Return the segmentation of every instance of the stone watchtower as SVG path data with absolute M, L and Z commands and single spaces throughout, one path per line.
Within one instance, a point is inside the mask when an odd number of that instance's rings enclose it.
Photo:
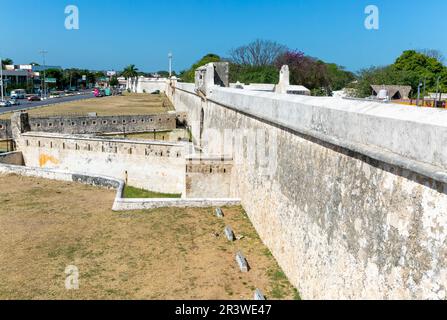
M 212 62 L 214 63 L 209 63 L 195 70 L 195 89 L 201 93 L 206 96 L 210 92 L 212 87 L 214 86 L 229 87 L 229 62 Z

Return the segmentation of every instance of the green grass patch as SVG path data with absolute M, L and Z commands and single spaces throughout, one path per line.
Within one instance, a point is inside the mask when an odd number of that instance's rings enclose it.
M 181 194 L 173 194 L 159 193 L 146 190 L 133 187 L 129 186 L 125 186 L 123 194 L 124 199 L 125 198 L 136 198 L 140 199 L 151 198 L 181 198 Z

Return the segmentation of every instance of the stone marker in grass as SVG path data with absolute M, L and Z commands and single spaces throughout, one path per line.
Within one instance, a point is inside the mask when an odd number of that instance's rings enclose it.
M 218 208 L 214 211 L 216 212 L 216 216 L 219 218 L 223 218 L 224 216 L 223 212 L 221 208 Z
M 245 273 L 249 271 L 249 268 L 248 263 L 246 259 L 242 253 L 240 252 L 239 251 L 236 255 L 236 262 L 237 262 L 239 267 L 241 271 Z
M 232 242 L 235 241 L 235 235 L 231 227 L 229 226 L 227 226 L 224 231 L 225 234 L 228 240 Z
M 260 290 L 261 289 L 256 289 L 255 293 L 254 294 L 254 300 L 261 301 L 267 300 L 265 298 L 265 297 Z

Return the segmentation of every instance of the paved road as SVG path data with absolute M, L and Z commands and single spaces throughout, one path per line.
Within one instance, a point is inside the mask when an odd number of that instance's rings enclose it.
M 94 95 L 90 92 L 86 92 L 79 95 L 69 96 L 58 98 L 54 98 L 43 101 L 38 101 L 30 102 L 26 100 L 19 100 L 21 104 L 16 106 L 6 107 L 0 107 L 0 114 L 9 112 L 17 110 L 24 110 L 41 106 L 51 105 L 66 102 L 81 100 L 85 99 L 94 98 Z

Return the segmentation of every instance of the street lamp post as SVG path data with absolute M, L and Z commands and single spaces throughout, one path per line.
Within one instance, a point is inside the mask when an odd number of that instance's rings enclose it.
M 169 62 L 169 76 L 171 79 L 172 75 L 172 64 L 173 54 L 171 52 L 168 54 Z
M 419 106 L 420 97 L 421 89 L 422 85 L 423 85 L 421 80 L 418 86 L 417 99 L 416 106 Z
M 436 108 L 438 104 L 437 105 L 437 101 L 439 90 L 440 78 L 442 77 L 438 76 L 437 81 L 437 86 L 436 93 L 434 99 L 434 107 Z M 438 100 L 441 101 L 441 100 L 442 99 Z
M 4 99 L 4 95 L 3 91 L 4 93 L 3 84 L 3 66 L 2 59 L 0 56 L 0 83 L 1 97 L 1 101 L 5 100 Z
M 43 60 L 43 70 L 44 74 L 43 89 L 43 93 L 41 94 L 42 98 L 46 98 L 46 68 L 45 55 L 49 52 L 47 51 L 44 50 L 40 51 L 41 56 L 42 54 Z
M 423 94 L 422 99 L 423 103 L 422 106 L 425 107 L 425 103 L 426 87 L 426 78 L 424 78 L 423 89 Z

